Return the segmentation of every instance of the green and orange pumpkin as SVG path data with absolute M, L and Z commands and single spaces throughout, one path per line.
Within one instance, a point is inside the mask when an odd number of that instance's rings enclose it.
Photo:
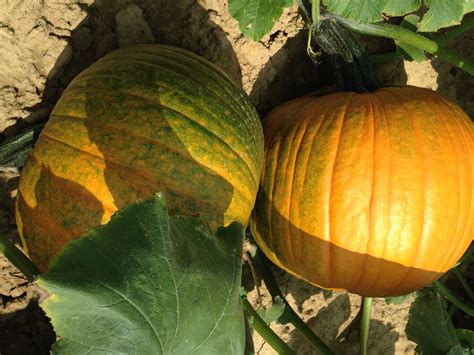
M 276 108 L 264 119 L 265 149 L 265 164 L 256 204 L 250 223 L 256 241 L 270 259 L 288 272 L 311 283 L 325 288 L 342 289 L 365 296 L 385 296 L 405 294 L 431 283 L 452 267 L 472 242 L 474 222 L 473 192 L 474 158 L 472 121 L 461 109 L 438 93 L 425 89 L 407 86 L 382 88 L 370 93 L 339 92 L 321 97 L 308 95 L 286 103 Z
M 229 77 L 211 63 L 185 50 L 159 45 L 142 45 L 117 50 L 107 55 L 77 76 L 61 96 L 22 171 L 18 192 L 16 217 L 23 244 L 33 261 L 43 270 L 67 242 L 80 236 L 90 228 L 107 222 L 115 211 L 137 200 L 150 197 L 157 191 L 164 191 L 170 213 L 207 216 L 213 229 L 237 221 L 246 225 L 255 201 L 263 160 L 263 133 L 258 115 L 245 94 Z

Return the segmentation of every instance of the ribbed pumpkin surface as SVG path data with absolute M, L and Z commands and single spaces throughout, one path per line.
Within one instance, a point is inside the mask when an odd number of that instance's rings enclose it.
M 404 294 L 429 284 L 454 265 L 471 243 L 474 223 L 473 198 L 473 175 L 474 171 L 472 122 L 460 108 L 433 91 L 409 86 L 400 88 L 385 88 L 369 94 L 337 93 L 321 97 L 306 96 L 287 103 L 275 109 L 264 121 L 266 159 L 256 206 L 251 221 L 251 228 L 257 242 L 272 261 L 289 272 L 312 283 L 326 288 L 343 289 L 365 296 L 383 296 Z
M 17 202 L 17 221 L 23 242 L 32 259 L 44 270 L 50 261 L 68 241 L 79 236 L 92 227 L 107 222 L 115 211 L 136 200 L 150 197 L 157 191 L 165 192 L 170 212 L 191 215 L 207 215 L 213 228 L 236 221 L 246 225 L 255 201 L 263 159 L 263 133 L 257 113 L 241 89 L 216 67 L 203 59 L 184 50 L 158 45 L 144 45 L 115 50 L 77 76 L 64 92 L 54 109 L 22 172 Z

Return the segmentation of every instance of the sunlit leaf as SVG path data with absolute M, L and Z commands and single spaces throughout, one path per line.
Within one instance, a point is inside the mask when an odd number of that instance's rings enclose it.
M 355 0 L 322 0 L 323 4 L 326 6 L 328 11 L 361 23 L 372 23 L 381 21 L 384 19 L 383 14 L 391 16 L 400 16 L 417 10 L 421 5 L 421 0 Z
M 429 9 L 425 15 L 424 15 L 419 27 L 419 31 L 424 32 L 434 32 L 441 28 L 452 26 L 460 23 L 465 13 L 469 12 L 474 10 L 474 0 L 425 0 L 425 4 Z
M 273 25 L 282 15 L 283 8 L 291 6 L 293 2 L 292 0 L 229 0 L 228 8 L 231 15 L 238 20 L 240 29 L 243 34 L 255 41 L 259 40 L 272 29 Z

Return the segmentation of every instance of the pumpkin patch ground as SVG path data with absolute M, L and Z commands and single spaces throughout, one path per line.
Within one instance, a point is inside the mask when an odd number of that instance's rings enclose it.
M 286 8 L 270 32 L 256 43 L 242 35 L 236 20 L 229 15 L 226 1 L 206 0 L 187 0 L 172 2 L 161 0 L 81 0 L 69 3 L 45 2 L 38 0 L 18 0 L 7 4 L 0 15 L 0 39 L 0 58 L 2 63 L 0 67 L 0 143 L 28 126 L 44 121 L 66 87 L 77 74 L 114 49 L 136 44 L 157 43 L 180 47 L 202 56 L 222 69 L 237 85 L 242 87 L 262 117 L 278 105 L 314 90 L 321 90 L 331 82 L 330 68 L 324 63 L 315 66 L 306 55 L 306 32 L 303 20 L 296 7 Z M 38 303 L 45 296 L 4 258 L 0 255 L 0 355 L 26 353 L 47 354 L 55 340 L 53 327 Z M 356 354 L 359 346 L 359 328 L 350 326 L 361 306 L 361 297 L 350 293 L 324 290 L 310 285 L 273 266 L 275 278 L 289 304 L 317 335 L 335 352 L 341 354 Z M 474 80 L 472 76 L 437 58 L 421 62 L 397 61 L 376 66 L 379 76 L 384 82 L 399 85 L 409 84 L 431 89 L 443 94 L 459 105 L 470 117 L 474 117 Z M 370 354 L 414 354 L 416 344 L 406 338 L 405 329 L 413 296 L 398 304 L 387 304 L 382 298 L 373 300 L 368 348 Z M 19 176 L 18 169 L 3 167 L 0 171 L 0 233 L 20 243 L 15 220 L 15 205 Z M 271 297 L 263 281 L 254 277 L 253 265 L 245 262 L 241 283 L 248 293 L 247 298 L 255 309 L 265 309 L 271 305 Z M 270 327 L 299 354 L 314 354 L 313 346 L 290 325 L 274 323 Z M 474 59 L 474 33 L 473 29 L 449 43 L 449 47 L 465 58 Z M 362 41 L 371 53 L 394 50 L 389 40 L 363 37 Z M 257 354 L 275 354 L 274 350 L 255 331 L 253 340 Z M 474 326 L 466 320 L 459 320 L 465 328 Z M 247 243 L 246 250 L 252 250 L 251 245 Z

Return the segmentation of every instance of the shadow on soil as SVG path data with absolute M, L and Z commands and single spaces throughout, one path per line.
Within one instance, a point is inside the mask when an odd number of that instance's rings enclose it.
M 257 108 L 262 118 L 271 110 L 283 102 L 299 97 L 323 87 L 330 85 L 332 78 L 331 70 L 327 62 L 313 63 L 307 54 L 306 48 L 307 44 L 307 31 L 302 30 L 295 37 L 288 39 L 284 46 L 270 58 L 270 59 L 260 71 L 249 95 L 253 102 L 257 102 Z M 273 79 L 269 83 L 269 77 Z

